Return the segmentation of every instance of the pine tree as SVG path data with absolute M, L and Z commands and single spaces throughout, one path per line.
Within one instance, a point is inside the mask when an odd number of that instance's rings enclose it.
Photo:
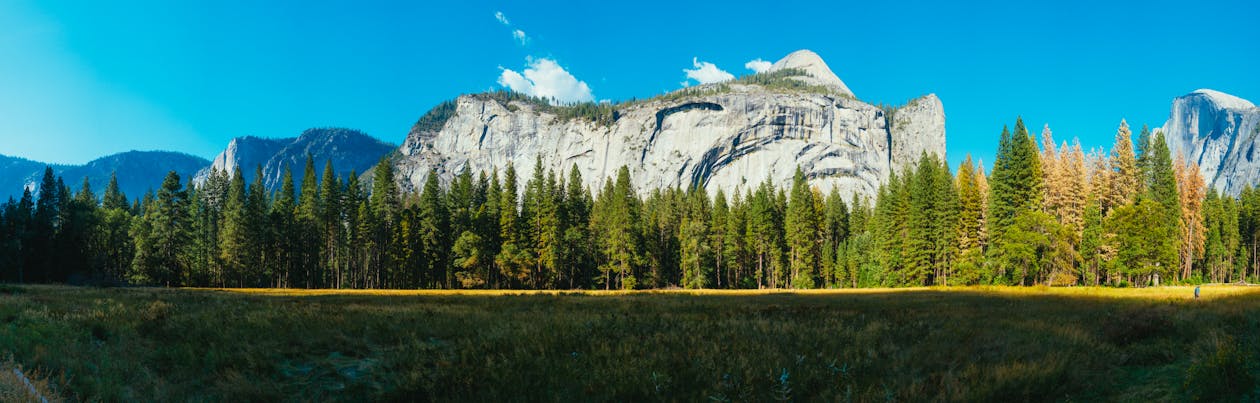
M 30 273 L 31 267 L 29 262 L 30 250 L 32 246 L 33 234 L 32 229 L 35 204 L 30 188 L 24 188 L 23 194 L 14 211 L 6 215 L 12 228 L 11 232 L 15 237 L 12 248 L 13 258 L 17 283 L 23 283 L 29 281 L 32 277 Z
M 801 171 L 798 166 L 793 178 L 792 188 L 785 218 L 785 236 L 788 246 L 791 288 L 813 288 L 816 283 L 815 279 L 820 258 L 818 241 L 821 237 L 819 232 L 818 209 L 814 204 L 813 194 Z
M 224 220 L 219 239 L 220 258 L 223 263 L 225 271 L 217 283 L 221 286 L 225 286 L 230 280 L 234 285 L 241 286 L 245 285 L 243 277 L 247 266 L 252 263 L 248 246 L 250 241 L 249 220 L 246 204 L 248 203 L 243 175 L 239 169 L 233 172 L 223 210 Z
M 366 272 L 364 265 L 365 261 L 364 252 L 367 248 L 364 245 L 364 238 L 360 228 L 364 226 L 364 218 L 360 215 L 361 207 L 365 208 L 363 190 L 356 171 L 352 170 L 346 179 L 341 206 L 344 217 L 344 248 L 340 249 L 345 267 L 345 281 L 351 288 L 368 288 Z
M 532 178 L 528 181 L 524 205 L 527 211 L 529 232 L 530 250 L 534 264 L 531 280 L 533 288 L 545 288 L 554 281 L 559 257 L 559 241 L 563 231 L 560 227 L 558 211 L 560 206 L 556 203 L 557 187 L 554 173 L 549 171 L 544 172 L 542 157 L 538 155 L 535 162 Z
M 746 230 L 746 242 L 751 253 L 756 268 L 755 277 L 758 288 L 770 287 L 775 289 L 780 287 L 776 273 L 778 262 L 782 253 L 777 240 L 783 236 L 776 218 L 775 203 L 772 186 L 768 180 L 760 185 L 757 190 L 747 197 Z
M 1058 170 L 1054 186 L 1057 190 L 1057 208 L 1052 215 L 1069 230 L 1073 237 L 1073 245 L 1079 244 L 1080 234 L 1083 229 L 1083 218 L 1089 188 L 1083 152 L 1078 141 L 1074 142 L 1073 146 L 1059 155 Z
M 574 288 L 580 285 L 588 283 L 591 274 L 586 269 L 592 267 L 593 262 L 589 228 L 587 224 L 590 220 L 591 208 L 591 195 L 583 185 L 582 177 L 576 163 L 571 168 L 567 184 L 566 194 L 564 198 L 565 208 L 565 217 L 563 241 L 561 245 L 563 249 L 563 265 L 567 270 L 566 277 L 568 281 L 568 288 Z
M 953 284 L 971 284 L 979 279 L 979 266 L 983 263 L 982 254 L 983 242 L 981 238 L 983 225 L 983 196 L 977 183 L 978 177 L 983 172 L 974 166 L 969 153 L 958 168 L 956 182 L 959 196 L 957 248 L 959 254 L 955 268 L 954 277 L 949 281 Z
M 723 270 L 730 270 L 731 260 L 727 259 L 728 255 L 725 251 L 726 239 L 729 233 L 727 223 L 731 213 L 724 191 L 719 188 L 714 196 L 712 211 L 708 225 L 710 241 L 709 247 L 713 261 L 714 272 L 713 281 L 714 288 L 731 287 L 724 280 Z
M 290 254 L 296 262 L 294 269 L 300 271 L 302 281 L 299 286 L 307 288 L 323 287 L 320 257 L 323 248 L 316 246 L 324 243 L 321 236 L 320 219 L 323 213 L 321 203 L 319 184 L 314 166 L 313 157 L 308 153 L 305 161 L 297 204 L 293 213 L 294 237 L 294 248 Z
M 276 194 L 269 214 L 270 228 L 275 236 L 274 251 L 270 254 L 275 257 L 278 270 L 277 276 L 280 287 L 306 287 L 308 283 L 305 268 L 298 264 L 304 250 L 308 249 L 299 238 L 303 233 L 306 227 L 299 224 L 295 214 L 298 208 L 294 194 L 295 186 L 290 168 L 286 165 L 282 174 L 281 188 Z M 302 218 L 303 224 L 310 218 L 303 214 Z M 253 184 L 259 186 L 261 178 Z
M 936 174 L 937 162 L 925 153 L 920 158 L 915 170 L 906 182 L 909 199 L 909 210 L 906 216 L 907 238 L 905 245 L 905 265 L 898 277 L 900 278 L 899 285 L 918 286 L 928 285 L 934 265 L 934 250 L 938 213 L 935 209 L 937 204 L 936 180 L 940 177 Z
M 499 179 L 498 170 L 495 169 L 488 180 L 486 192 L 486 200 L 478 221 L 478 234 L 484 241 L 484 248 L 485 264 L 479 276 L 484 280 L 487 287 L 497 287 L 500 269 L 494 261 L 501 251 L 502 241 L 499 224 L 502 213 L 502 206 L 503 190 Z
M 987 216 L 988 232 L 990 243 L 987 256 L 992 269 L 986 272 L 991 281 L 1002 281 L 1011 277 L 1018 268 L 1023 273 L 1024 268 L 1014 265 L 1025 264 L 1030 258 L 1025 252 L 1029 245 L 1020 242 L 1031 242 L 1028 231 L 1044 228 L 1039 217 L 1029 213 L 1042 210 L 1043 195 L 1042 174 L 1037 147 L 1024 126 L 1022 119 L 1018 119 L 1013 134 L 1009 134 L 1004 128 L 997 158 L 994 165 L 989 198 L 989 212 Z M 1007 230 L 1021 217 L 1023 227 L 1020 234 L 1008 234 Z M 1021 281 L 1025 276 L 1020 274 Z
M 1078 272 L 1078 276 L 1086 285 L 1098 285 L 1103 280 L 1101 271 L 1104 263 L 1109 257 L 1103 248 L 1107 242 L 1105 230 L 1103 226 L 1103 218 L 1101 202 L 1095 193 L 1089 192 L 1087 196 L 1082 219 L 1082 232 L 1081 241 L 1078 248 L 1078 252 L 1082 259 L 1081 268 Z
M 24 260 L 26 264 L 26 281 L 47 282 L 52 280 L 53 273 L 56 269 L 54 263 L 50 257 L 56 256 L 54 240 L 59 223 L 60 211 L 60 188 L 57 184 L 57 179 L 51 167 L 46 167 L 38 189 L 39 193 L 35 203 L 34 215 L 29 228 L 29 237 L 27 243 L 27 253 Z
M 322 259 L 319 265 L 321 282 L 331 288 L 341 288 L 344 277 L 341 250 L 345 242 L 343 226 L 343 204 L 342 185 L 335 172 L 332 162 L 328 160 L 325 165 L 320 185 L 321 193 L 319 224 L 323 246 Z
M 451 241 L 447 238 L 451 232 L 450 211 L 444 201 L 445 197 L 438 183 L 438 176 L 436 170 L 431 170 L 420 197 L 418 230 L 422 253 L 426 261 L 422 262 L 422 276 L 432 280 L 429 285 L 447 288 L 455 288 L 455 274 L 447 262 L 448 256 L 447 251 L 451 250 Z M 464 232 L 472 233 L 467 228 Z M 462 232 L 458 235 L 463 236 Z
M 97 242 L 101 221 L 97 198 L 86 176 L 77 192 L 71 198 L 69 188 L 63 187 L 62 224 L 57 239 L 58 248 L 62 267 L 60 276 L 56 281 L 88 281 L 98 284 L 102 279 L 103 252 Z
M 525 249 L 521 229 L 518 198 L 518 187 L 516 172 L 513 164 L 509 162 L 505 170 L 502 194 L 500 201 L 500 211 L 499 226 L 502 243 L 501 250 L 495 258 L 496 265 L 498 266 L 505 281 L 504 287 L 511 288 L 521 285 L 527 280 L 527 271 L 531 264 L 528 253 Z
M 278 257 L 283 246 L 282 237 L 283 233 L 276 230 L 275 223 L 271 216 L 272 204 L 268 194 L 261 165 L 256 165 L 252 180 L 248 188 L 247 200 L 245 204 L 246 214 L 246 252 L 252 261 L 245 267 L 245 271 L 241 274 L 243 285 L 280 287 L 283 273 L 283 262 Z M 288 190 L 293 191 L 291 185 Z
M 1205 253 L 1206 231 L 1204 216 L 1205 184 L 1197 163 L 1186 164 L 1180 153 L 1175 164 L 1179 202 L 1179 209 L 1181 220 L 1180 237 L 1181 277 L 1183 281 L 1190 278 L 1193 262 Z M 1161 132 L 1157 137 L 1163 137 Z
M 703 189 L 698 187 L 693 187 L 686 192 L 686 199 L 679 228 L 678 240 L 679 246 L 679 261 L 681 272 L 680 285 L 686 288 L 693 289 L 707 288 L 710 284 L 709 280 L 712 275 L 712 267 L 709 263 L 711 251 L 709 240 L 710 235 L 709 222 L 711 213 L 707 195 Z
M 1147 188 L 1154 182 L 1154 176 L 1152 170 L 1152 163 L 1151 158 L 1154 145 L 1149 128 L 1144 124 L 1140 131 L 1136 145 L 1135 157 L 1139 178 L 1138 193 L 1146 192 Z
M 116 174 L 111 174 L 111 178 L 107 186 L 103 197 L 102 212 L 103 218 L 101 234 L 105 256 L 104 267 L 104 282 L 114 284 L 121 283 L 131 262 L 134 248 L 132 240 L 128 233 L 132 219 L 129 204 L 125 195 L 120 190 L 117 183 Z
M 1115 234 L 1113 239 L 1116 255 L 1112 262 L 1113 270 L 1132 284 L 1154 284 L 1156 277 L 1167 278 L 1177 272 L 1177 256 L 1178 252 L 1176 227 L 1167 225 L 1167 209 L 1156 200 L 1142 198 L 1135 204 L 1128 204 L 1117 207 L 1107 219 L 1108 232 Z
M 613 282 L 623 289 L 634 289 L 638 285 L 634 270 L 642 255 L 638 246 L 638 238 L 635 223 L 639 221 L 639 210 L 635 192 L 630 182 L 628 167 L 623 166 L 619 170 L 615 180 L 610 182 L 600 195 L 598 220 L 592 219 L 592 228 L 600 232 L 600 251 L 603 256 L 603 265 L 605 287 L 609 288 Z
M 748 237 L 746 216 L 747 204 L 742 201 L 737 188 L 732 194 L 729 213 L 725 223 L 725 236 L 721 251 L 728 268 L 724 272 L 726 278 L 722 281 L 729 288 L 745 288 L 754 283 L 744 281 L 748 279 L 746 274 L 748 266 L 748 254 L 747 241 Z
M 1137 164 L 1133 149 L 1130 129 L 1123 119 L 1116 135 L 1115 144 L 1112 149 L 1110 160 L 1111 169 L 1108 180 L 1110 187 L 1104 198 L 1104 212 L 1109 211 L 1114 208 L 1133 202 L 1138 193 L 1141 180 L 1141 173 Z
M 822 276 L 827 287 L 837 287 L 840 282 L 837 275 L 837 253 L 843 243 L 849 237 L 849 211 L 842 198 L 837 187 L 833 187 L 823 202 L 824 209 L 821 238 L 822 242 L 820 254 L 822 269 Z
M 170 286 L 180 286 L 187 272 L 187 262 L 182 255 L 189 241 L 187 209 L 187 195 L 177 173 L 171 170 L 166 176 L 157 193 L 154 201 L 150 203 L 144 218 L 145 228 L 138 232 L 137 251 L 133 265 L 136 271 L 143 274 L 146 282 Z
M 1180 234 L 1182 225 L 1182 209 L 1177 187 L 1178 181 L 1169 150 L 1163 136 L 1162 132 L 1156 132 L 1146 159 L 1149 172 L 1149 184 L 1146 188 L 1146 194 L 1163 208 L 1162 220 L 1156 221 L 1156 224 L 1168 227 L 1157 232 L 1161 233 Z M 1172 239 L 1173 247 L 1179 252 L 1181 237 L 1174 235 Z M 1167 274 L 1181 275 L 1181 270 L 1172 270 L 1174 267 L 1168 267 Z
M 936 166 L 933 170 L 937 176 L 934 181 L 934 204 L 932 208 L 934 215 L 932 223 L 933 257 L 932 278 L 930 283 L 947 286 L 955 274 L 953 269 L 956 263 L 958 230 L 960 225 L 960 203 L 958 190 L 955 179 L 951 173 L 947 162 L 932 155 L 933 162 Z
M 371 220 L 366 221 L 370 225 L 363 229 L 369 230 L 362 235 L 369 238 L 365 244 L 371 248 L 367 251 L 371 256 L 366 261 L 372 263 L 365 268 L 378 287 L 390 287 L 389 280 L 399 272 L 389 257 L 392 236 L 396 230 L 402 210 L 400 196 L 395 182 L 393 168 L 387 157 L 383 157 L 373 169 L 374 176 L 370 195 L 368 199 L 370 210 Z
M 875 273 L 877 284 L 884 286 L 897 285 L 896 276 L 900 276 L 906 264 L 909 238 L 909 219 L 910 201 L 908 188 L 909 184 L 908 178 L 904 180 L 894 172 L 890 176 L 888 182 L 881 187 L 876 198 L 874 210 L 869 223 L 875 248 L 875 259 L 881 272 Z

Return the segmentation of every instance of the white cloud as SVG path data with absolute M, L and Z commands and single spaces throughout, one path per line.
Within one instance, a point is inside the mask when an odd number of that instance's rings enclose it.
M 748 69 L 756 73 L 761 73 L 766 71 L 772 67 L 772 63 L 759 58 L 757 58 L 746 63 L 744 66 Z
M 529 40 L 529 38 L 523 30 L 519 29 L 514 29 L 511 33 L 514 39 L 519 42 L 522 46 L 526 45 Z M 507 27 L 511 27 L 512 25 L 504 13 L 500 11 L 495 11 L 495 17 L 498 22 Z
M 720 69 L 712 63 L 699 61 L 698 58 L 693 58 L 693 69 L 685 69 L 683 70 L 689 80 L 694 80 L 701 84 L 707 84 L 730 80 L 734 78 L 733 74 Z
M 546 58 L 527 58 L 528 66 L 523 72 L 519 73 L 513 70 L 504 68 L 497 82 L 501 85 L 519 93 L 546 99 L 554 99 L 562 103 L 585 102 L 593 101 L 594 97 L 590 88 L 585 82 L 579 80 L 553 60 Z

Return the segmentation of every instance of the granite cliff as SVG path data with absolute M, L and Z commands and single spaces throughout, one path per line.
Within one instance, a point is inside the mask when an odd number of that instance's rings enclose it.
M 854 193 L 871 196 L 893 171 L 912 164 L 923 152 L 945 156 L 944 110 L 936 95 L 922 96 L 896 108 L 881 107 L 860 101 L 816 53 L 799 50 L 778 61 L 769 71 L 726 82 L 691 87 L 650 99 L 620 103 L 559 106 L 506 93 L 466 94 L 427 113 L 411 130 L 393 161 L 402 190 L 419 190 L 433 169 L 444 184 L 466 167 L 475 172 L 501 170 L 512 162 L 521 178 L 527 178 L 538 168 L 565 173 L 576 164 L 587 187 L 596 189 L 622 166 L 628 167 L 640 194 L 657 188 L 702 186 L 710 192 L 744 190 L 768 180 L 785 187 L 799 165 L 812 184 L 825 193 L 836 187 L 845 195 Z M 543 166 L 534 167 L 539 156 Z

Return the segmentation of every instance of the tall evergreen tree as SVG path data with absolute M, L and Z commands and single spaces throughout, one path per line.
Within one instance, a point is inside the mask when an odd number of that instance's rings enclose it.
M 133 264 L 143 282 L 171 286 L 183 285 L 184 277 L 187 273 L 187 259 L 182 255 L 189 241 L 187 207 L 187 194 L 176 172 L 172 171 L 167 174 L 152 203 L 150 203 L 143 219 L 144 227 L 135 234 L 137 250 Z
M 820 259 L 819 253 L 820 227 L 818 220 L 818 209 L 814 204 L 813 195 L 802 171 L 798 167 L 793 177 L 792 189 L 785 218 L 785 236 L 788 246 L 791 287 L 796 288 L 813 288 L 816 283 L 816 274 Z
M 286 165 L 282 175 L 281 188 L 276 194 L 269 214 L 270 228 L 275 237 L 274 250 L 271 254 L 275 259 L 279 271 L 277 275 L 281 287 L 309 287 L 308 271 L 301 263 L 307 247 L 302 237 L 309 228 L 300 224 L 295 214 L 298 210 L 295 194 L 295 186 L 290 168 Z M 304 225 L 309 218 L 304 213 L 301 217 Z M 255 182 L 256 187 L 262 182 Z
M 46 167 L 38 191 L 38 196 L 35 202 L 34 216 L 30 223 L 25 257 L 27 281 L 48 282 L 52 280 L 53 272 L 56 268 L 52 257 L 56 255 L 54 240 L 59 222 L 61 201 L 59 200 L 60 188 L 57 184 L 57 179 L 51 167 Z
M 447 251 L 451 250 L 451 240 L 447 238 L 451 235 L 450 213 L 444 201 L 445 197 L 439 185 L 437 171 L 431 171 L 424 185 L 419 206 L 419 219 L 418 228 L 426 267 L 421 268 L 425 277 L 431 279 L 430 287 L 435 286 L 450 288 L 455 287 L 455 274 L 447 262 Z M 467 200 L 460 200 L 466 205 L 455 208 L 467 209 L 471 201 Z M 464 233 L 475 235 L 467 228 L 457 235 L 464 238 Z M 471 194 L 471 185 L 469 181 L 467 191 Z M 469 263 L 475 266 L 476 261 Z M 471 199 L 467 194 L 464 198 Z
M 1024 230 L 1042 228 L 1029 213 L 1041 210 L 1044 197 L 1039 154 L 1036 144 L 1028 133 L 1021 118 L 1016 121 L 1014 133 L 1010 134 L 1004 129 L 990 184 L 989 207 L 987 222 L 990 245 L 987 253 L 990 269 L 986 271 L 990 281 L 1005 281 L 1018 268 L 1010 264 L 1019 260 L 1007 259 L 1019 251 L 1014 248 L 1026 247 L 1006 232 L 1020 216 L 1026 216 Z
M 1154 178 L 1152 162 L 1152 155 L 1154 144 L 1152 136 L 1148 126 L 1144 124 L 1141 129 L 1135 147 L 1135 159 L 1139 178 L 1138 193 L 1146 192 L 1147 188 L 1153 184 Z
M 220 258 L 224 266 L 224 271 L 216 282 L 218 286 L 225 286 L 229 285 L 242 286 L 246 285 L 244 276 L 248 265 L 254 263 L 249 250 L 251 240 L 250 233 L 250 217 L 247 210 L 247 198 L 245 181 L 240 169 L 233 171 L 223 209 L 223 224 L 219 237 L 219 248 Z
M 321 193 L 319 224 L 323 245 L 322 258 L 319 264 L 321 283 L 332 288 L 341 288 L 344 277 L 343 271 L 345 266 L 342 262 L 343 257 L 340 252 L 345 242 L 343 226 L 343 216 L 342 212 L 344 203 L 342 192 L 342 185 L 335 172 L 332 162 L 328 160 L 325 165 L 320 185 Z
M 978 175 L 982 175 L 983 171 L 974 166 L 970 155 L 968 153 L 959 167 L 956 180 L 958 192 L 958 221 L 957 248 L 959 256 L 955 266 L 954 275 L 950 282 L 954 284 L 972 284 L 978 280 L 980 274 L 979 269 L 983 262 L 983 244 L 982 233 L 984 224 L 983 219 L 983 200 L 985 196 L 981 191 L 978 182 Z

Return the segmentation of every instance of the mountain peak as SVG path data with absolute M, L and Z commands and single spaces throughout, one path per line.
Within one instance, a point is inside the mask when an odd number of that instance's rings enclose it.
M 1218 91 L 1209 89 L 1200 89 L 1189 94 L 1203 96 L 1209 99 L 1220 107 L 1227 109 L 1246 110 L 1255 108 L 1254 104 L 1244 99 Z
M 789 69 L 803 70 L 809 76 L 792 77 L 809 85 L 818 85 L 834 88 L 844 94 L 853 96 L 853 93 L 844 83 L 828 66 L 818 54 L 806 49 L 802 49 L 789 54 L 772 65 L 768 72 Z

